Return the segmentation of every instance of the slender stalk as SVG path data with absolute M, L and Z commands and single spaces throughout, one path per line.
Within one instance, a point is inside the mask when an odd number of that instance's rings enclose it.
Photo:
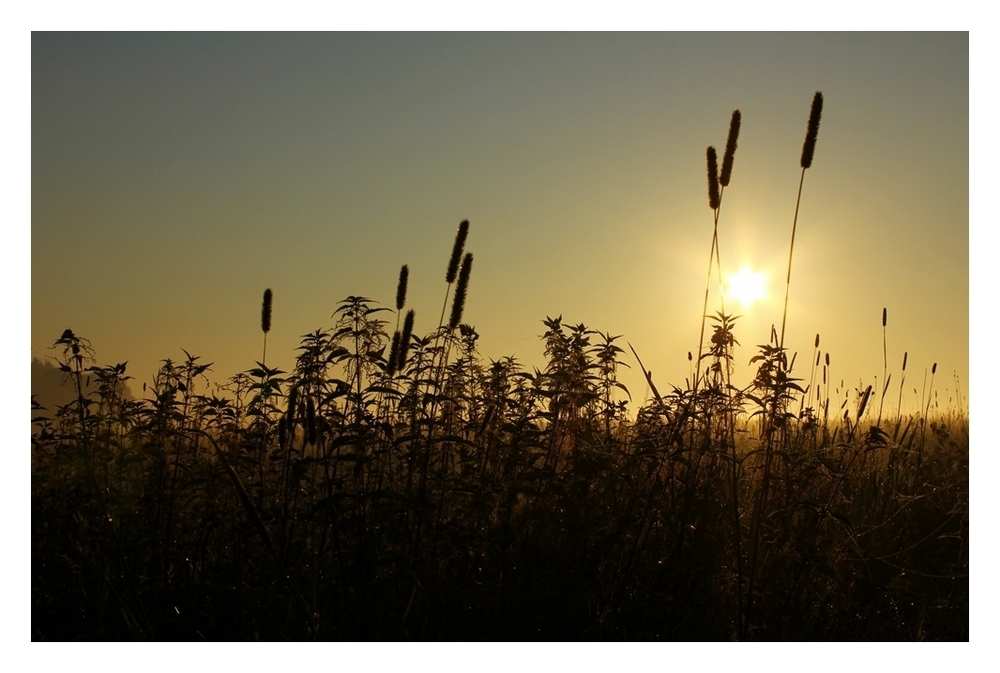
M 709 197 L 709 204 L 713 212 L 713 233 L 700 328 L 698 359 L 692 388 L 697 391 L 700 381 L 700 365 L 703 352 L 704 332 L 707 315 L 707 307 L 711 276 L 712 258 L 715 257 L 719 283 L 719 291 L 721 312 L 725 313 L 724 300 L 724 291 L 718 240 L 718 224 L 724 190 L 730 183 L 741 123 L 741 113 L 738 109 L 733 111 L 720 173 L 717 167 L 716 151 L 711 145 L 706 151 Z
M 800 163 L 801 168 L 800 183 L 798 189 L 790 245 L 788 267 L 786 277 L 786 288 L 783 311 L 781 331 L 779 341 L 779 348 L 783 350 L 786 326 L 790 281 L 797 223 L 805 172 L 811 166 L 820 122 L 823 104 L 823 98 L 822 93 L 817 91 L 814 96 Z
M 884 399 L 890 383 L 890 377 L 887 376 L 887 337 L 886 333 L 887 319 L 887 308 L 884 307 L 882 314 L 882 329 L 883 351 L 883 383 L 881 395 L 878 419 L 876 426 L 880 427 L 881 420 L 883 411 Z
M 713 212 L 713 235 L 709 260 L 698 344 L 698 357 L 695 369 L 695 375 L 692 387 L 696 392 L 700 385 L 700 367 L 703 353 L 705 325 L 707 318 L 707 307 L 712 271 L 712 263 L 717 250 L 718 223 L 721 200 L 716 151 L 714 147 L 709 146 L 706 152 L 708 180 L 709 205 Z

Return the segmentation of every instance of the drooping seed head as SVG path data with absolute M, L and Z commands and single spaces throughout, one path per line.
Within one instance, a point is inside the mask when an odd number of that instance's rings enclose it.
M 713 146 L 709 146 L 706 153 L 707 159 L 708 187 L 710 209 L 714 210 L 718 209 L 720 204 L 720 197 L 718 171 L 716 150 Z
M 272 306 L 273 293 L 271 289 L 267 288 L 263 294 L 261 321 L 261 326 L 263 333 L 267 334 L 270 330 L 271 326 Z
M 720 177 L 720 183 L 724 187 L 729 185 L 733 166 L 734 156 L 737 146 L 737 141 L 740 129 L 741 119 L 741 113 L 738 109 L 733 111 L 731 119 L 730 127 L 723 159 Z
M 453 248 L 446 275 L 446 282 L 450 284 L 454 282 L 457 274 L 469 228 L 469 220 L 463 220 L 460 224 L 454 243 Z
M 405 304 L 408 280 L 408 265 L 403 265 L 400 271 L 397 289 L 396 304 L 397 311 L 401 311 Z
M 402 371 L 405 365 L 413 327 L 415 315 L 414 310 L 410 309 L 405 317 L 403 330 L 400 341 L 400 345 L 398 351 L 398 362 L 397 371 Z
M 810 168 L 813 158 L 823 106 L 823 96 L 821 92 L 817 91 L 812 102 L 810 116 L 807 128 L 807 132 L 803 147 L 800 164 L 803 169 Z
M 473 258 L 472 253 L 467 253 L 463 260 L 453 301 L 453 305 L 449 323 L 449 329 L 454 330 L 461 321 L 471 270 Z

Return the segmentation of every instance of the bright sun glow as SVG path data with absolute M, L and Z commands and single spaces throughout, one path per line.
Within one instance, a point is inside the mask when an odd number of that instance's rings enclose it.
M 756 301 L 765 297 L 767 279 L 764 273 L 754 271 L 748 267 L 744 267 L 738 273 L 729 275 L 727 296 L 736 300 L 742 305 L 743 309 L 749 309 Z

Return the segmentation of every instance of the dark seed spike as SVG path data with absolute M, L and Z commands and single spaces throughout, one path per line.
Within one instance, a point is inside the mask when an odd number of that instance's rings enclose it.
M 401 337 L 400 332 L 396 331 L 394 334 L 388 359 L 387 366 L 387 374 L 391 377 L 396 373 L 399 357 L 399 353 Z
M 904 371 L 905 373 L 907 362 L 908 352 L 904 352 L 904 356 L 902 366 L 902 371 Z
M 937 363 L 935 362 L 932 367 L 932 375 L 934 375 L 936 373 Z
M 718 171 L 716 151 L 714 147 L 709 146 L 706 153 L 707 159 L 708 188 L 709 194 L 709 203 L 712 210 L 718 209 L 720 202 Z
M 264 292 L 263 295 L 261 319 L 261 326 L 263 333 L 267 334 L 270 330 L 271 326 L 272 306 L 273 293 L 271 289 L 267 288 Z
M 403 330 L 400 341 L 400 345 L 398 355 L 398 362 L 397 371 L 402 371 L 405 365 L 412 333 L 415 315 L 414 310 L 409 310 L 405 318 Z
M 887 308 L 883 307 L 882 318 L 882 326 L 886 328 L 887 322 Z
M 814 348 L 818 348 L 818 347 L 820 343 L 820 336 L 817 332 L 815 339 L 814 346 Z
M 446 282 L 450 284 L 454 283 L 462 255 L 469 228 L 469 220 L 463 220 L 460 224 L 454 243 L 453 248 L 446 275 Z
M 720 178 L 720 184 L 724 187 L 729 186 L 733 166 L 734 156 L 737 146 L 737 141 L 740 129 L 741 121 L 741 113 L 738 109 L 733 111 L 731 119 L 730 127 L 723 159 Z
M 823 103 L 823 96 L 821 92 L 817 91 L 814 96 L 812 103 L 805 141 L 803 147 L 800 164 L 803 169 L 810 168 L 812 163 L 822 111 Z
M 859 420 L 863 415 L 868 403 L 872 391 L 872 387 L 873 386 L 869 385 L 863 395 L 858 412 L 857 417 Z
M 471 270 L 473 258 L 472 253 L 467 253 L 464 258 L 459 276 L 450 319 L 449 324 L 449 329 L 454 330 L 461 321 Z
M 401 311 L 405 304 L 408 280 L 408 265 L 403 265 L 400 271 L 396 297 L 396 305 L 397 311 Z

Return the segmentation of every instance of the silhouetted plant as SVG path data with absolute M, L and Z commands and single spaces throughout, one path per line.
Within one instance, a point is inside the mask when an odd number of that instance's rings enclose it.
M 58 361 L 75 393 L 73 401 L 49 414 L 32 398 L 32 633 L 34 639 L 567 639 L 968 639 L 968 423 L 966 415 L 933 414 L 935 362 L 917 413 L 900 417 L 902 385 L 891 437 L 873 409 L 877 384 L 837 389 L 816 337 L 805 391 L 776 329 L 750 362 L 757 374 L 746 390 L 732 386 L 737 318 L 720 309 L 691 381 L 659 391 L 632 347 L 653 397 L 630 413 L 628 389 L 617 380 L 623 352 L 615 335 L 550 317 L 543 320 L 544 369 L 527 369 L 511 356 L 483 362 L 476 328 L 462 321 L 472 255 L 463 252 L 468 223 L 460 226 L 446 280 L 457 284 L 450 322 L 422 335 L 415 333 L 412 309 L 400 330 L 407 266 L 397 287 L 397 324 L 390 341 L 375 301 L 354 295 L 339 303 L 330 326 L 302 336 L 290 375 L 262 362 L 213 389 L 207 388 L 208 365 L 186 352 L 183 361 L 165 360 L 140 399 L 127 399 L 125 364 L 98 367 L 89 343 L 68 329 L 57 341 Z M 740 118 L 733 112 L 717 205 L 729 180 Z M 889 386 L 885 339 L 882 397 Z
M 262 362 L 266 363 L 266 355 L 267 335 L 271 329 L 272 307 L 273 296 L 272 291 L 269 287 L 264 292 L 262 301 L 261 326 L 264 341 L 262 358 Z

